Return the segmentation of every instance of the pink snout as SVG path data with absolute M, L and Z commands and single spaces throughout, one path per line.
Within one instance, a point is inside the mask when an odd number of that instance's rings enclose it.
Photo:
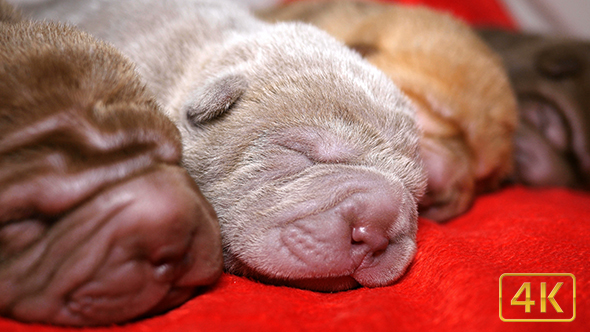
M 300 215 L 280 228 L 278 245 L 271 249 L 274 254 L 267 257 L 266 266 L 272 265 L 274 274 L 284 283 L 298 287 L 328 291 L 348 289 L 360 285 L 368 287 L 384 286 L 393 283 L 405 270 L 415 253 L 416 216 L 415 203 L 408 191 L 400 183 L 392 183 L 378 175 L 362 174 L 364 175 L 331 190 L 343 195 L 336 194 L 334 203 L 323 206 L 300 206 Z M 316 200 L 310 200 L 308 204 L 317 204 Z

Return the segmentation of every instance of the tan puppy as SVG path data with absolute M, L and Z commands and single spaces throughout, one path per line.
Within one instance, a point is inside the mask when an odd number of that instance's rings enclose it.
M 19 22 L 19 15 L 3 1 L 0 2 L 0 184 L 0 314 L 23 321 L 71 325 L 105 325 L 127 321 L 149 313 L 156 313 L 178 305 L 188 299 L 197 287 L 213 283 L 222 271 L 221 242 L 215 214 L 185 170 L 179 166 L 181 155 L 180 135 L 172 122 L 164 116 L 135 73 L 133 65 L 112 47 L 68 26 L 46 23 Z
M 339 1 L 300 1 L 260 13 L 263 18 L 272 21 L 299 20 L 317 25 L 355 49 L 394 80 L 417 106 L 419 124 L 423 131 L 421 142 L 421 151 L 428 174 L 428 188 L 426 196 L 421 202 L 420 211 L 423 216 L 439 221 L 446 220 L 463 212 L 468 208 L 477 192 L 493 189 L 511 172 L 512 139 L 517 120 L 515 99 L 509 85 L 507 77 L 499 59 L 468 27 L 450 16 L 419 7 L 407 7 L 369 2 Z
M 219 214 L 227 271 L 270 282 L 320 290 L 337 291 L 361 285 L 371 287 L 389 285 L 402 275 L 414 255 L 417 217 L 417 203 L 425 185 L 419 158 L 417 129 L 414 120 L 414 111 L 400 91 L 385 75 L 329 35 L 310 25 L 298 23 L 268 24 L 255 18 L 236 4 L 222 1 L 160 0 L 127 1 L 94 0 L 90 1 L 56 1 L 36 12 L 40 16 L 70 21 L 115 44 L 134 60 L 172 119 L 177 122 L 184 139 L 184 164 Z

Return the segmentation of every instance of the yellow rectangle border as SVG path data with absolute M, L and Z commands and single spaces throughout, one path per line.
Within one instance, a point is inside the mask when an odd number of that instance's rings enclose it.
M 499 281 L 499 316 L 502 321 L 507 322 L 569 322 L 573 321 L 576 317 L 576 280 L 574 275 L 570 273 L 505 273 L 500 276 Z M 571 277 L 573 281 L 573 316 L 568 319 L 507 319 L 503 318 L 502 313 L 502 279 L 506 276 L 562 276 Z

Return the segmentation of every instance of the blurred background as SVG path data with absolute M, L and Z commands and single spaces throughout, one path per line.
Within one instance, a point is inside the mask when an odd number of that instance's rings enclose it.
M 515 22 L 522 30 L 549 34 L 562 35 L 580 38 L 590 41 L 590 0 L 499 0 L 505 7 Z
M 517 28 L 526 31 L 554 35 L 566 36 L 590 40 L 590 0 L 495 0 L 510 17 Z M 289 0 L 243 0 L 256 9 L 261 8 Z M 445 1 L 396 0 L 384 0 L 388 2 L 397 2 L 409 4 L 424 4 L 436 7 L 437 3 L 444 3 Z M 473 2 L 479 4 L 483 2 L 457 1 L 458 2 L 463 2 L 465 6 L 474 6 Z M 42 0 L 27 0 L 30 1 L 44 1 Z M 474 8 L 469 11 L 473 12 Z M 460 12 L 458 16 L 462 16 Z
M 475 16 L 473 20 L 469 20 L 469 16 L 473 17 L 473 13 L 490 9 L 481 7 L 483 3 L 492 6 L 492 10 L 497 10 L 493 4 L 497 3 L 501 8 L 509 16 L 513 24 L 520 30 L 540 33 L 573 37 L 590 40 L 590 0 L 499 0 L 483 1 L 455 0 L 453 6 L 464 12 L 454 13 L 460 17 L 466 18 L 471 22 L 479 22 Z M 448 8 L 447 0 L 380 0 L 387 2 L 396 2 L 410 4 L 424 4 L 433 7 Z M 235 0 L 247 4 L 256 9 L 262 8 L 291 0 Z M 14 3 L 33 3 L 46 2 L 52 0 L 9 0 Z M 480 8 L 473 8 L 477 4 Z M 499 22 L 496 18 L 494 22 Z

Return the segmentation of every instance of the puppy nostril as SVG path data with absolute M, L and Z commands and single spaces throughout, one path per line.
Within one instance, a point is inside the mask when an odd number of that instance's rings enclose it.
M 169 282 L 175 279 L 176 272 L 174 271 L 176 270 L 174 264 L 170 263 L 161 263 L 163 264 L 155 265 L 154 272 L 154 273 L 156 280 L 163 282 Z
M 365 226 L 358 227 L 354 227 L 352 230 L 352 236 L 351 243 L 354 245 L 360 245 L 364 244 L 368 246 L 373 255 L 378 255 L 382 252 L 385 251 L 389 244 L 389 240 L 385 235 L 378 231 Z
M 367 228 L 365 227 L 354 227 L 352 231 L 352 239 L 351 243 L 354 244 L 360 244 L 364 243 L 367 236 Z
M 180 257 L 173 257 L 163 258 L 151 264 L 154 266 L 154 275 L 157 280 L 163 282 L 171 282 L 180 278 L 188 269 L 189 262 L 189 258 L 187 254 L 185 254 Z

